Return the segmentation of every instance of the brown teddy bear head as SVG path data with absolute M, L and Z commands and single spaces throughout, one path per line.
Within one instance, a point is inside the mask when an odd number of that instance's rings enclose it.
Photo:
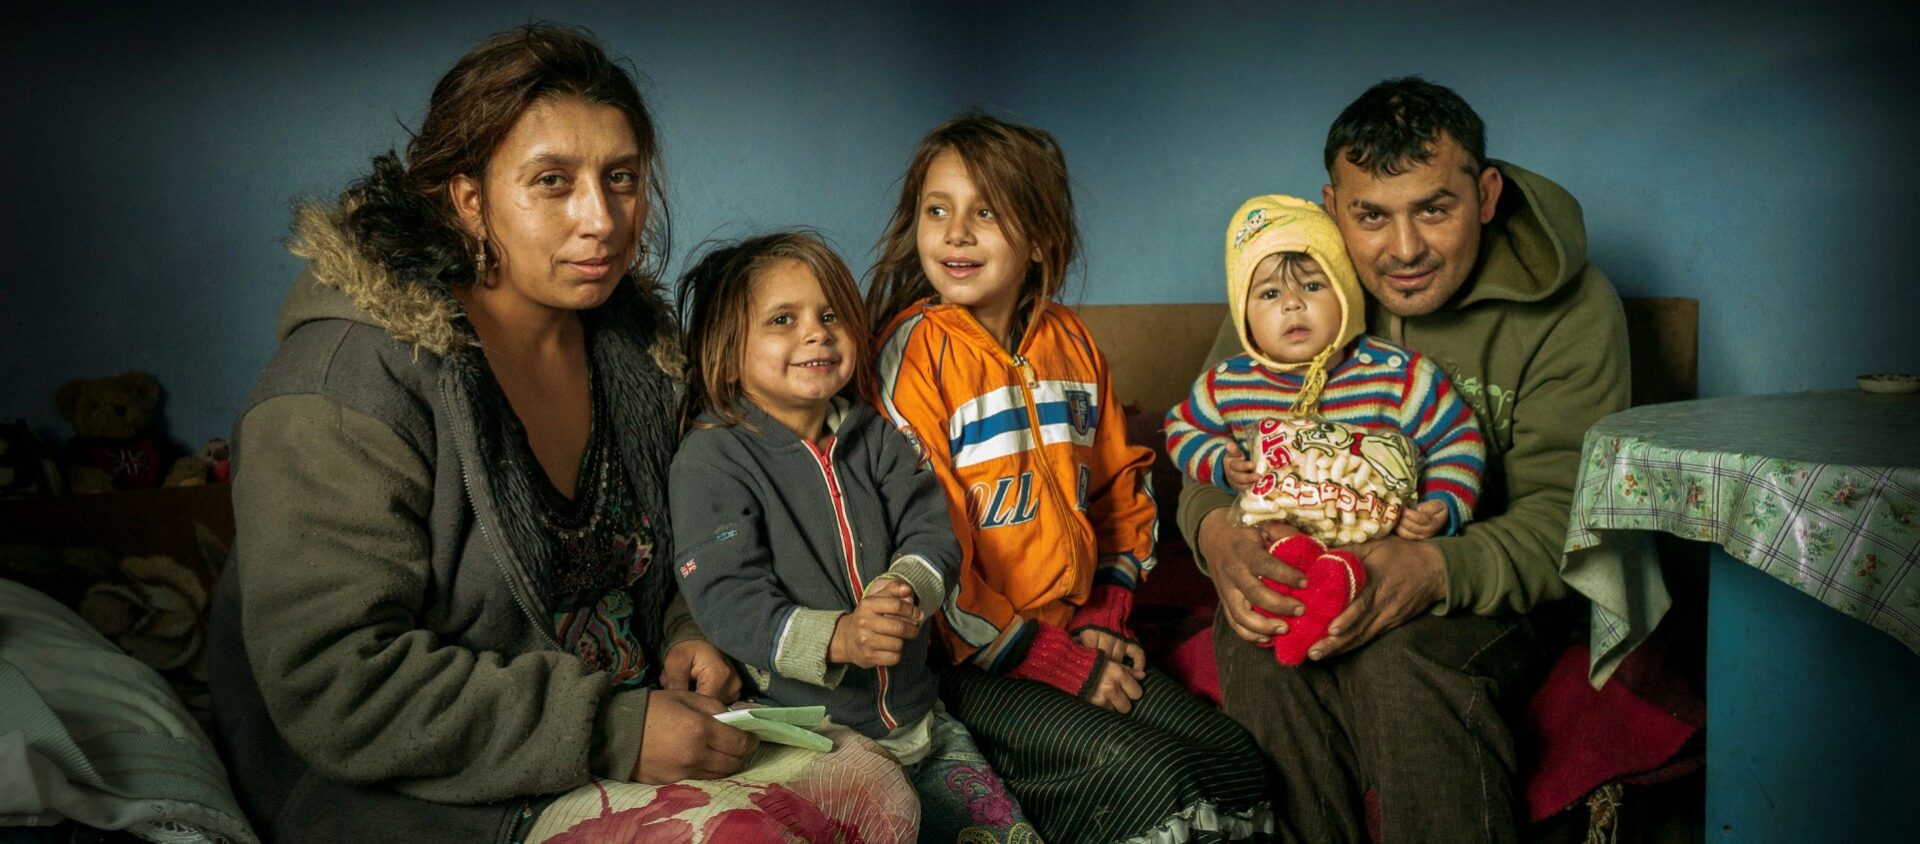
M 106 378 L 73 380 L 61 386 L 55 396 L 60 413 L 69 421 L 78 437 L 129 438 L 147 428 L 152 421 L 160 398 L 160 388 L 154 376 L 137 371 Z

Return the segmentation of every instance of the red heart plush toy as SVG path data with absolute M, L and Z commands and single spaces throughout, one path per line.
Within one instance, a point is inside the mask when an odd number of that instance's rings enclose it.
M 1304 605 L 1305 611 L 1301 616 L 1287 618 L 1289 631 L 1271 640 L 1277 661 L 1288 666 L 1297 666 L 1305 660 L 1309 647 L 1324 638 L 1331 623 L 1355 597 L 1367 581 L 1366 569 L 1354 554 L 1344 549 L 1329 550 L 1319 541 L 1303 534 L 1289 537 L 1274 544 L 1269 550 L 1274 557 L 1301 572 L 1307 583 L 1298 589 L 1262 577 L 1263 583 L 1281 594 L 1293 597 Z M 1256 606 L 1254 610 L 1270 617 L 1279 617 Z

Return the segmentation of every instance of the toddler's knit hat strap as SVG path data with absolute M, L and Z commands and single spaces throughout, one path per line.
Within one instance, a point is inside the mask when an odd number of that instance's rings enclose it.
M 1321 350 L 1308 364 L 1298 396 L 1294 402 L 1289 415 L 1297 417 L 1310 417 L 1318 415 L 1318 402 L 1327 380 L 1326 363 L 1337 347 L 1330 345 Z

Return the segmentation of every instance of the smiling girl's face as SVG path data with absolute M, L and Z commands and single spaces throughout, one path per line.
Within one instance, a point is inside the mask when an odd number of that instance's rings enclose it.
M 1006 345 L 1023 284 L 1037 257 L 1027 246 L 1014 240 L 1000 211 L 991 207 L 986 195 L 977 186 L 960 155 L 950 149 L 932 159 L 922 187 L 916 233 L 918 254 L 922 269 L 943 302 L 966 307 L 989 333 Z
M 854 355 L 848 327 L 832 307 L 820 282 L 802 261 L 782 258 L 754 273 L 746 337 L 740 363 L 740 390 L 749 400 L 803 438 L 814 439 L 821 435 L 831 398 L 845 387 L 853 375 Z

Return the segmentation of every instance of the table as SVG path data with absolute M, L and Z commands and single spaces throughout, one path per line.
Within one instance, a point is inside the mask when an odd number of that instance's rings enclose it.
M 1590 679 L 1598 687 L 1659 622 L 1671 603 L 1651 541 L 1654 530 L 1713 544 L 1708 578 L 1707 737 L 1708 832 L 1716 840 L 1897 840 L 1920 820 L 1906 791 L 1920 778 L 1920 486 L 1920 395 L 1884 396 L 1850 390 L 1701 400 L 1633 408 L 1601 419 L 1586 435 L 1561 570 L 1568 585 L 1593 600 Z
M 1646 530 L 1722 545 L 1729 554 L 1920 652 L 1920 395 L 1891 396 L 1835 391 L 1678 402 L 1634 408 L 1602 418 L 1587 433 L 1565 547 L 1564 580 L 1594 601 L 1591 678 L 1597 687 L 1652 628 L 1670 604 Z

